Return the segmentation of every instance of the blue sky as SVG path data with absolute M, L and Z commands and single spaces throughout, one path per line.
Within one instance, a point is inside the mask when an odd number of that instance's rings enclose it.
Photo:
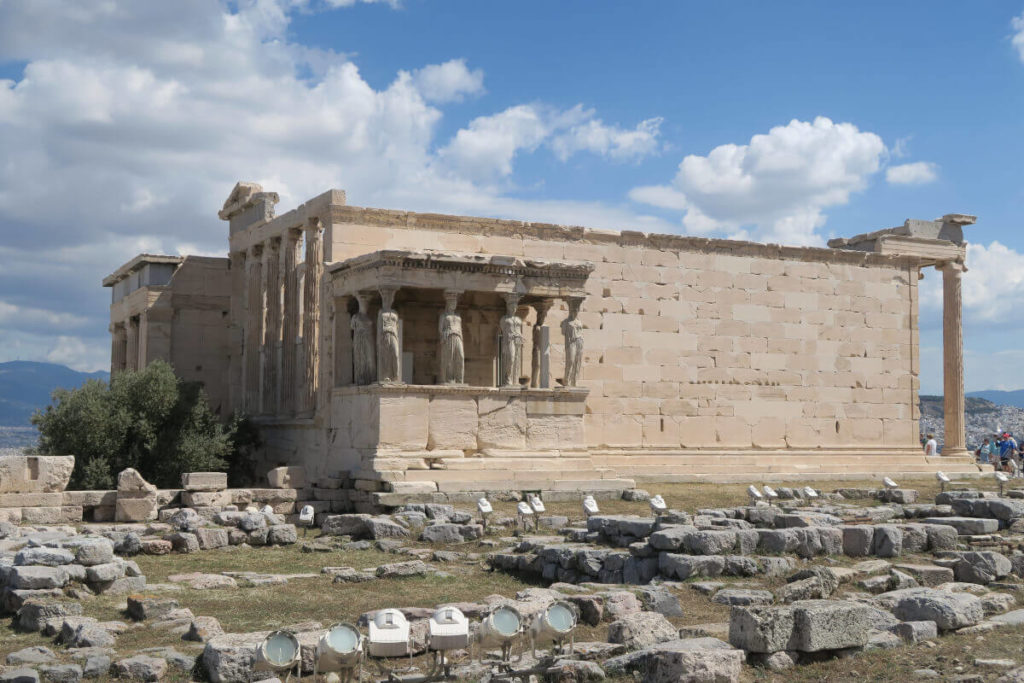
M 161 4 L 88 0 L 3 0 L 0 8 L 0 197 L 0 359 L 47 359 L 90 370 L 108 364 L 107 293 L 98 281 L 138 251 L 223 254 L 227 234 L 215 211 L 238 179 L 255 180 L 281 193 L 283 210 L 329 187 L 345 188 L 352 204 L 536 219 L 598 227 L 701 234 L 806 245 L 954 211 L 977 214 L 964 284 L 968 390 L 1024 387 L 1021 314 L 1024 292 L 1019 223 L 1024 207 L 1024 3 L 884 2 L 687 3 L 387 1 L 261 0 L 220 5 L 200 0 Z M 939 278 L 930 271 L 922 283 L 922 392 L 941 392 Z

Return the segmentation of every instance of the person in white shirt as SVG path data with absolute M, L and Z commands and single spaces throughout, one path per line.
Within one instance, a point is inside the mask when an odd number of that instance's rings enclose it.
M 933 434 L 927 434 L 927 441 L 924 447 L 924 454 L 927 456 L 938 456 L 938 451 L 937 442 Z

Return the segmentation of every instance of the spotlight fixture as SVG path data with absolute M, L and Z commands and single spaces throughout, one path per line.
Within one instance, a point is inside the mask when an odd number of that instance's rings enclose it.
M 317 644 L 315 661 L 314 678 L 321 672 L 332 672 L 342 674 L 342 681 L 350 681 L 354 670 L 359 668 L 359 675 L 354 679 L 358 681 L 361 677 L 364 640 L 356 626 L 348 623 L 338 623 L 324 632 Z
M 434 652 L 435 656 L 430 678 L 435 678 L 440 672 L 446 677 L 450 677 L 450 663 L 448 659 L 448 652 L 468 648 L 470 639 L 468 620 L 459 609 L 450 606 L 437 609 L 430 618 L 428 624 L 428 648 Z
M 486 529 L 489 514 L 493 513 L 493 507 L 489 500 L 485 497 L 481 497 L 477 502 L 477 508 L 481 515 L 483 527 Z
M 388 608 L 378 611 L 369 623 L 367 647 L 368 655 L 376 657 L 399 657 L 411 654 L 410 639 L 410 626 L 403 613 L 399 609 Z
M 767 485 L 764 485 L 763 488 L 764 495 L 768 498 L 769 505 L 772 505 L 772 500 L 779 497 L 778 493 L 771 487 Z
M 1005 473 L 1001 472 L 995 472 L 995 477 L 999 483 L 1000 498 L 1003 494 L 1004 484 L 1009 481 L 1009 477 Z
M 538 514 L 543 513 L 546 511 L 545 505 L 541 499 L 538 495 L 531 494 L 528 498 L 530 506 L 534 512 Z
M 895 481 L 888 477 L 883 477 L 883 483 L 885 487 L 891 489 L 895 489 L 899 487 Z
M 667 509 L 667 505 L 664 499 L 661 495 L 653 495 L 650 500 L 649 503 L 651 510 L 657 517 Z
M 814 499 L 820 497 L 816 490 L 809 486 L 805 486 L 803 489 L 804 495 L 809 499 Z
M 303 525 L 303 534 L 305 535 L 310 527 L 314 526 L 315 516 L 315 512 L 313 506 L 309 505 L 306 505 L 301 508 L 299 515 L 299 522 L 302 527 Z
M 269 504 L 265 504 L 259 511 L 262 515 L 275 515 L 273 508 Z
M 951 481 L 950 477 L 941 471 L 936 471 L 936 478 L 940 483 L 940 490 L 944 492 L 945 485 Z
M 289 631 L 278 630 L 270 633 L 266 636 L 258 648 L 256 657 L 255 670 L 262 671 L 284 672 L 290 669 L 298 663 L 301 651 L 299 643 L 295 635 Z
M 586 495 L 583 499 L 582 504 L 585 515 L 588 518 L 599 513 L 599 507 L 593 495 Z
M 530 521 L 533 517 L 533 511 L 530 505 L 526 502 L 520 501 L 517 506 L 518 519 L 524 531 L 528 529 L 530 525 Z
M 558 601 L 553 603 L 536 616 L 530 628 L 530 633 L 532 649 L 536 658 L 536 647 L 538 642 L 552 642 L 560 654 L 565 654 L 564 646 L 568 639 L 569 643 L 568 653 L 571 653 L 573 648 L 573 632 L 576 627 L 578 618 L 576 610 L 572 604 L 564 601 Z
M 502 662 L 509 662 L 511 655 L 511 650 L 515 640 L 523 631 L 523 621 L 519 611 L 509 605 L 497 605 L 491 609 L 481 622 L 479 630 L 479 641 L 481 646 L 496 645 L 501 648 Z
M 748 486 L 747 492 L 750 499 L 752 505 L 764 499 L 764 494 L 754 485 L 752 484 Z

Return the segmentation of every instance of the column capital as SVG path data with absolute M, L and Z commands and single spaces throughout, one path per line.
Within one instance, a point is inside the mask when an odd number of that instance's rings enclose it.
M 946 274 L 954 274 L 959 275 L 967 270 L 966 266 L 962 261 L 956 260 L 951 261 L 946 261 L 935 264 L 936 269 Z
M 320 218 L 316 216 L 312 216 L 308 218 L 306 225 L 303 226 L 302 229 L 308 232 L 321 231 L 323 230 L 323 224 Z
M 379 287 L 379 291 L 382 299 L 382 308 L 384 311 L 388 311 L 392 310 L 395 295 L 399 288 L 396 286 Z
M 261 258 L 263 251 L 263 244 L 253 244 L 247 249 L 246 256 L 249 258 Z

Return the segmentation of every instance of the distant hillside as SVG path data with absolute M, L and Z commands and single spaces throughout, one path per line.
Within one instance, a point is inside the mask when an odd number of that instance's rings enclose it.
M 105 381 L 109 379 L 109 373 L 102 371 L 91 373 L 79 372 L 58 364 L 24 361 L 0 362 L 0 426 L 30 426 L 29 419 L 35 410 L 43 408 L 50 403 L 50 396 L 53 390 L 59 388 L 76 388 L 89 379 L 100 379 Z
M 996 404 L 1009 405 L 1024 408 L 1024 389 L 1011 391 L 991 390 L 986 390 L 967 393 L 965 396 L 983 398 Z
M 970 450 L 977 448 L 985 437 L 990 437 L 997 431 L 1007 431 L 1020 438 L 1024 433 L 1024 409 L 1015 405 L 997 404 L 976 395 L 992 393 L 996 394 L 1012 392 L 974 392 L 965 399 L 965 428 L 967 445 Z M 921 413 L 920 428 L 922 434 L 934 433 L 941 448 L 943 442 L 944 427 L 943 410 L 943 396 L 921 395 L 920 400 Z
M 998 412 L 999 407 L 994 401 L 979 397 L 974 394 L 968 394 L 965 399 L 965 415 L 981 415 Z M 922 417 L 937 418 L 942 418 L 944 415 L 943 396 L 920 395 L 920 408 Z

